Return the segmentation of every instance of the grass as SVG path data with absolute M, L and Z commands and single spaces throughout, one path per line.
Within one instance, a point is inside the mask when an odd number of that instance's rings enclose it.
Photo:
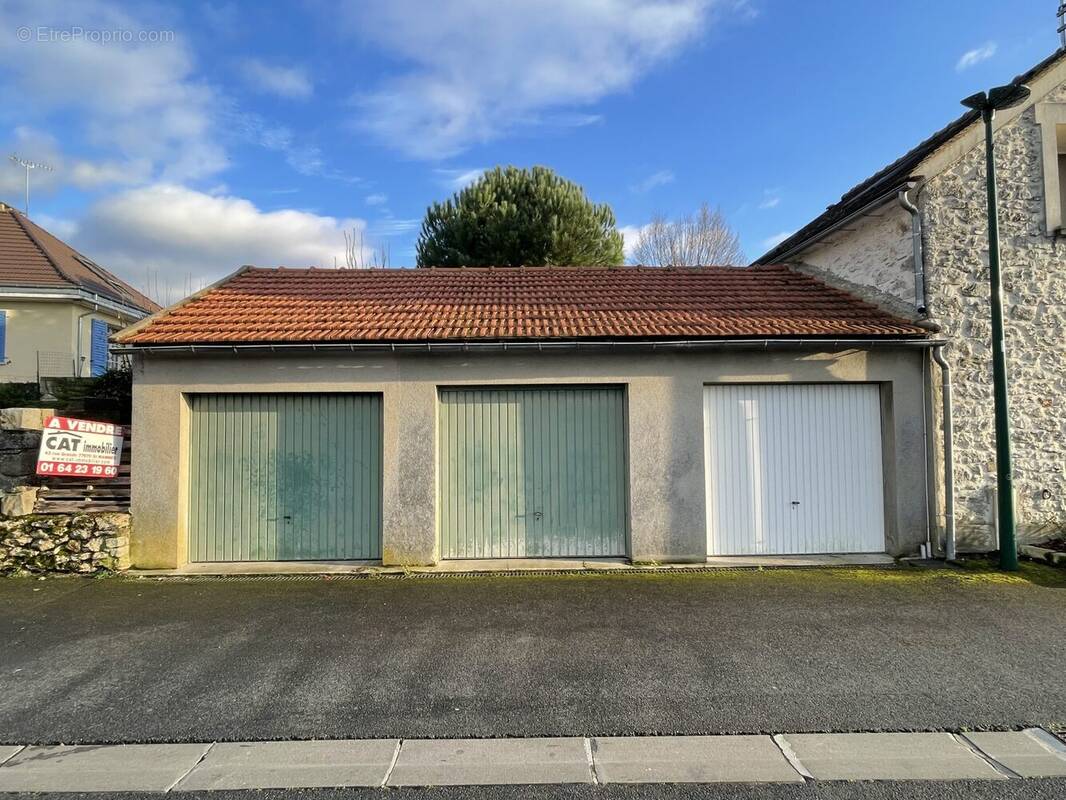
M 808 588 L 847 584 L 874 586 L 915 587 L 951 584 L 966 586 L 1038 586 L 1052 588 L 1066 588 L 1066 569 L 1024 559 L 1016 572 L 1002 572 L 995 561 L 987 558 L 968 558 L 955 564 L 936 566 L 910 566 L 905 563 L 897 566 L 732 568 L 706 570 L 616 571 L 563 572 L 559 573 L 518 572 L 505 575 L 498 573 L 420 573 L 407 569 L 398 574 L 328 575 L 305 575 L 304 580 L 426 580 L 431 581 L 526 580 L 555 581 L 589 580 L 690 581 L 729 583 L 740 581 L 787 584 L 798 583 Z M 185 575 L 158 578 L 162 580 L 206 581 L 267 580 L 274 576 L 227 576 L 219 578 Z M 105 573 L 92 576 L 62 575 L 33 575 L 24 573 L 20 577 L 31 578 L 82 577 L 143 580 L 148 578 L 127 576 L 120 573 Z

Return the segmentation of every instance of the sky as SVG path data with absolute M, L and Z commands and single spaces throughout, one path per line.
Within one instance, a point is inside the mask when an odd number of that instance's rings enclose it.
M 682 216 L 705 202 L 720 209 L 739 232 L 747 258 L 756 258 L 864 179 L 961 113 L 959 98 L 1010 80 L 1058 48 L 1055 0 L 804 0 L 298 0 L 294 2 L 147 2 L 0 0 L 0 142 L 4 150 L 52 167 L 32 174 L 30 217 L 109 269 L 168 303 L 245 265 L 343 266 L 350 247 L 359 262 L 413 266 L 418 229 L 427 205 L 450 196 L 492 165 L 545 166 L 582 185 L 592 200 L 610 204 L 628 241 L 655 215 Z M 0 166 L 0 200 L 22 208 L 24 171 L 6 158 Z

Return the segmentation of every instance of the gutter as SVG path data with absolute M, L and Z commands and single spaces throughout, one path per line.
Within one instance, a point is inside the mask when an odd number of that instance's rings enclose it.
M 808 248 L 814 243 L 823 239 L 846 225 L 856 218 L 862 216 L 875 209 L 897 198 L 900 188 L 900 184 L 896 184 L 869 202 L 827 227 L 811 234 L 788 249 L 770 258 L 764 256 L 754 262 L 756 264 L 782 263 L 787 261 L 790 257 Z M 908 181 L 908 186 L 913 182 Z
M 0 291 L 0 299 L 29 300 L 59 300 L 81 302 L 99 309 L 103 308 L 121 317 L 137 320 L 149 315 L 151 312 L 115 300 L 99 294 L 80 289 L 46 289 L 36 290 L 31 287 L 2 287 Z
M 900 337 L 886 338 L 791 338 L 643 340 L 567 341 L 503 341 L 392 343 L 319 343 L 143 345 L 119 343 L 112 351 L 125 354 L 174 354 L 312 352 L 388 352 L 395 353 L 541 351 L 594 350 L 704 350 L 740 348 L 848 348 L 899 347 L 931 348 L 944 344 L 945 340 L 916 336 L 912 338 Z

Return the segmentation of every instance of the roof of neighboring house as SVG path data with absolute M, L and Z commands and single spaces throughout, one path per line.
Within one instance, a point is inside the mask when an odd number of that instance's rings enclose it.
M 970 110 L 960 116 L 898 159 L 846 192 L 838 202 L 828 207 L 826 211 L 756 260 L 755 264 L 767 264 L 780 262 L 785 254 L 808 241 L 814 240 L 822 233 L 837 223 L 915 177 L 912 173 L 927 157 L 981 119 L 980 111 Z M 1043 72 L 1059 63 L 1066 55 L 1066 49 L 1060 49 L 1025 73 L 1015 78 L 1012 84 L 1022 84 L 1030 82 Z
M 386 343 L 483 340 L 618 339 L 923 336 L 926 331 L 850 295 L 781 265 L 755 268 L 715 267 L 591 267 L 451 268 L 370 270 L 246 268 L 215 286 L 116 335 L 116 342 L 134 345 L 233 343 Z
M 22 213 L 0 202 L 0 286 L 24 288 L 77 288 L 150 313 L 159 310 L 159 305 L 31 221 Z

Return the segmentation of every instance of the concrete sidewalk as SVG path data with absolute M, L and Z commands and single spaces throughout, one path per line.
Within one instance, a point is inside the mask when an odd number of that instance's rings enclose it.
M 658 737 L 572 737 L 512 739 L 397 739 L 179 744 L 155 744 L 0 747 L 0 792 L 171 792 L 236 789 L 288 789 L 330 787 L 467 786 L 484 785 L 686 783 L 802 783 L 812 781 L 1006 781 L 1025 778 L 1066 777 L 1066 745 L 1042 728 L 1000 733 L 865 733 Z

